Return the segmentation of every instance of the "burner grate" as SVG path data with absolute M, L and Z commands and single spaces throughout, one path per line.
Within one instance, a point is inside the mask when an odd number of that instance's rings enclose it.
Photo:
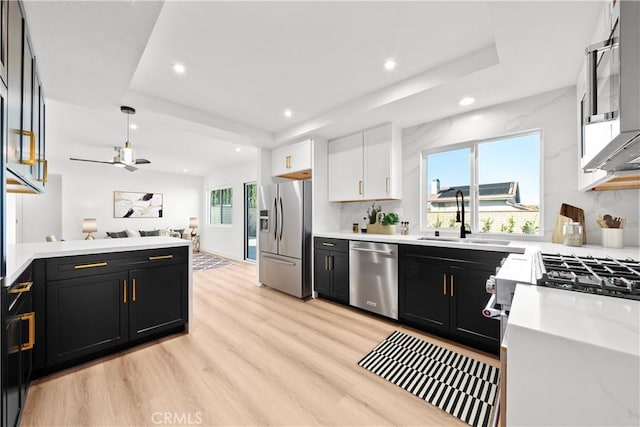
M 537 285 L 543 286 L 609 296 L 640 300 L 640 262 L 631 259 L 619 260 L 610 258 L 578 257 L 574 255 L 569 256 L 542 254 L 542 262 L 545 270 Z

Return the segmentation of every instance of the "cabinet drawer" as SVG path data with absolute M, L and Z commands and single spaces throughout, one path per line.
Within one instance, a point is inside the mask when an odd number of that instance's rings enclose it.
M 324 249 L 333 251 L 348 252 L 349 244 L 349 240 L 340 239 L 328 238 L 314 237 L 314 247 L 317 249 Z
M 169 265 L 182 263 L 188 261 L 188 248 L 184 247 L 178 247 L 137 251 L 121 252 L 85 255 L 46 259 L 46 277 L 47 281 L 91 276 L 96 275 L 129 270 L 133 268 L 143 268 L 164 265 Z

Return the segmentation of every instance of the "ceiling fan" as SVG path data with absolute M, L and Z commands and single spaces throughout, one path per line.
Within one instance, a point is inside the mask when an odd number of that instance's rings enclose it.
M 135 151 L 131 148 L 131 144 L 129 140 L 129 116 L 135 113 L 135 109 L 127 106 L 121 106 L 120 108 L 123 113 L 127 114 L 127 139 L 124 147 L 114 147 L 115 151 L 113 161 L 110 162 L 86 159 L 70 158 L 70 160 L 76 161 L 80 161 L 113 165 L 117 167 L 122 167 L 131 172 L 132 172 L 138 169 L 133 165 L 148 164 L 152 163 L 149 160 L 141 158 L 136 159 L 135 155 Z

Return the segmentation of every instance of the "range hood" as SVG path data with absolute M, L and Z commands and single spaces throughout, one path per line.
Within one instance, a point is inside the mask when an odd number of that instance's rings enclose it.
M 640 2 L 636 1 L 619 0 L 611 3 L 612 28 L 609 38 L 586 49 L 586 84 L 582 122 L 582 153 L 581 166 L 585 172 L 600 169 L 614 174 L 619 171 L 640 171 L 640 24 Z

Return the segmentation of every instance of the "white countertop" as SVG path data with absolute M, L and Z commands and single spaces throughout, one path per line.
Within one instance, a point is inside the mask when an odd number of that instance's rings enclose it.
M 191 240 L 159 236 L 151 236 L 149 237 L 87 240 L 77 240 L 53 242 L 31 243 L 8 245 L 5 284 L 10 284 L 19 276 L 34 259 L 103 253 L 140 250 L 191 245 Z
M 329 232 L 313 233 L 314 237 L 319 237 L 366 241 L 390 243 L 470 249 L 515 253 L 523 253 L 529 248 L 539 248 L 543 253 L 569 255 L 574 254 L 578 256 L 609 257 L 620 259 L 629 258 L 636 260 L 640 260 L 640 247 L 628 247 L 620 249 L 607 248 L 596 245 L 586 245 L 579 247 L 573 247 L 544 241 L 526 240 L 510 240 L 508 236 L 492 237 L 487 237 L 479 235 L 469 235 L 467 240 L 509 240 L 509 244 L 504 245 L 428 240 L 418 240 L 422 235 L 402 235 L 398 234 L 390 235 L 346 232 Z M 432 238 L 432 234 L 425 234 L 424 236 Z M 440 237 L 447 238 L 453 236 L 447 235 Z
M 523 328 L 569 340 L 581 342 L 640 357 L 640 301 L 591 294 L 529 285 L 517 285 L 508 322 L 508 329 Z
M 561 425 L 601 426 L 606 425 L 640 425 L 640 301 L 609 297 L 527 285 L 518 285 L 515 294 L 508 322 L 507 391 L 507 424 L 511 426 Z

